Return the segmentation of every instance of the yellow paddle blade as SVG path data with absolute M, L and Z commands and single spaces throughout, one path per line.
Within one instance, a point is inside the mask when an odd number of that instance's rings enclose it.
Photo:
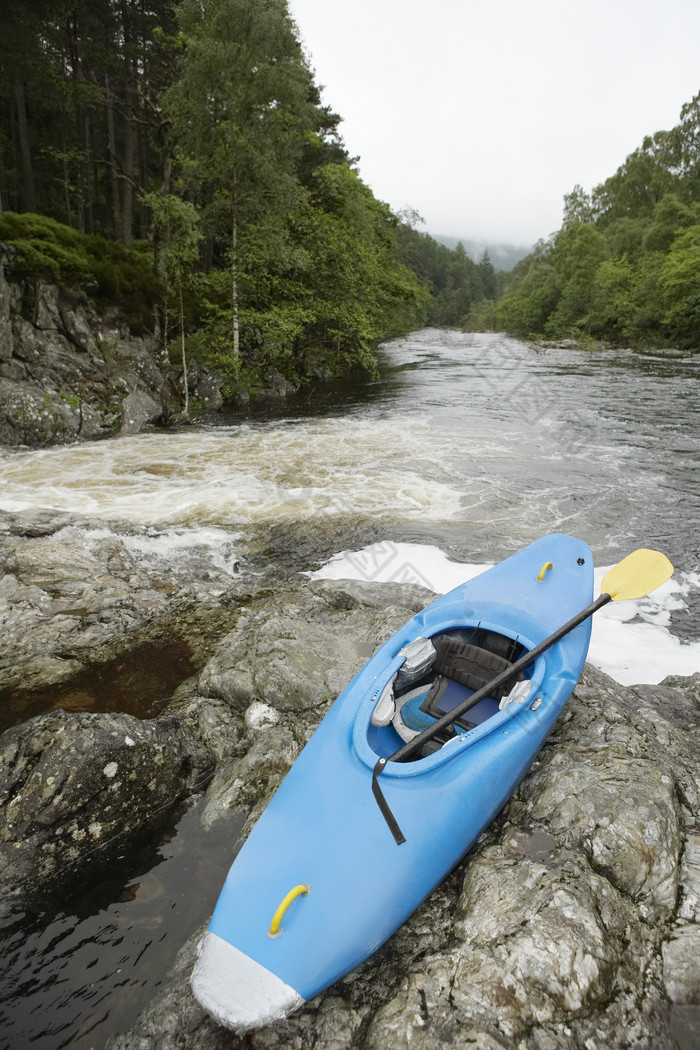
M 633 599 L 643 597 L 663 584 L 672 576 L 674 569 L 668 558 L 660 552 L 641 548 L 631 553 L 610 570 L 603 579 L 601 586 L 601 593 L 610 595 L 613 601 Z

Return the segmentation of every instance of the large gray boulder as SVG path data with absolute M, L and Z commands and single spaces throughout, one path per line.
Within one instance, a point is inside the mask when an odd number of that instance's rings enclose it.
M 243 710 L 256 698 L 282 711 L 302 712 L 316 708 L 338 693 L 375 650 L 378 638 L 386 638 L 435 597 L 426 589 L 392 584 L 356 584 L 351 581 L 316 581 L 303 590 L 297 589 L 272 605 L 265 603 L 240 618 L 235 628 L 224 641 L 218 653 L 201 673 L 200 690 L 206 695 L 221 698 L 233 707 Z
M 75 889 L 90 873 L 103 868 L 129 845 L 164 822 L 174 807 L 208 780 L 212 765 L 210 756 L 177 718 L 143 721 L 128 715 L 56 712 L 37 717 L 0 735 L 0 886 L 5 901 L 31 900 Z
M 124 398 L 121 405 L 121 425 L 120 432 L 125 435 L 135 434 L 141 431 L 147 423 L 153 422 L 162 416 L 161 406 L 144 390 L 135 389 Z
M 239 589 L 234 570 L 236 536 L 220 532 L 215 546 L 195 542 L 173 553 L 161 534 L 140 526 L 110 526 L 103 521 L 52 511 L 0 515 L 0 726 L 3 722 L 1 703 L 21 692 L 43 690 L 76 677 L 87 665 L 106 662 L 134 649 L 146 635 L 161 634 L 172 641 L 181 638 L 183 648 L 195 652 L 201 644 L 212 646 L 227 624 L 229 595 L 235 596 Z M 207 629 L 211 640 L 202 642 L 202 622 L 214 619 L 217 627 Z
M 210 1019 L 190 996 L 188 982 L 198 937 L 184 944 L 174 971 L 131 1030 L 113 1040 L 113 1050 L 223 1050 L 230 1047 L 373 1050 L 390 1046 L 422 1050 L 447 1045 L 507 1050 L 693 1050 L 700 1044 L 700 779 L 698 775 L 700 679 L 668 679 L 660 685 L 625 688 L 588 666 L 551 737 L 516 794 L 470 854 L 376 955 L 286 1022 L 237 1038 Z M 195 637 L 193 606 L 210 610 L 210 659 L 177 691 L 163 720 L 124 722 L 125 716 L 46 715 L 1 737 L 2 857 L 7 885 L 36 885 L 33 872 L 86 872 L 89 859 L 123 827 L 130 842 L 157 819 L 157 812 L 213 770 L 201 816 L 208 827 L 235 808 L 249 812 L 245 835 L 337 694 L 375 648 L 433 596 L 419 588 L 333 581 L 260 582 L 256 589 L 238 587 L 200 553 L 189 552 L 181 564 L 160 564 L 143 530 L 124 533 L 49 515 L 5 517 L 0 539 L 6 574 L 0 580 L 0 668 L 12 689 L 13 655 L 40 680 L 42 661 L 83 664 L 84 656 L 120 637 L 122 648 L 143 620 L 178 615 Z M 96 581 L 97 607 L 81 584 Z M 140 792 L 130 793 L 132 772 Z

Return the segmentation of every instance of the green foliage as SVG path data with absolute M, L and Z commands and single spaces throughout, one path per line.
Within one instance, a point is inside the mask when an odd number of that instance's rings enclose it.
M 348 165 L 326 165 L 315 174 L 313 198 L 296 212 L 295 229 L 304 252 L 305 268 L 304 288 L 308 310 L 313 304 L 314 320 L 306 329 L 298 346 L 302 354 L 320 346 L 328 357 L 373 368 L 374 350 L 380 340 L 409 329 L 419 322 L 425 297 L 413 273 L 399 262 L 397 245 L 397 221 L 386 205 L 376 200 L 369 189 Z
M 663 322 L 668 332 L 682 345 L 700 347 L 700 223 L 678 234 L 664 260 L 659 277 L 665 310 Z
M 618 343 L 630 342 L 638 330 L 638 320 L 639 308 L 636 302 L 636 274 L 634 268 L 627 258 L 605 260 L 596 268 L 591 284 L 591 296 L 587 321 L 588 331 L 595 336 L 608 338 Z
M 250 390 L 250 376 L 272 366 L 296 383 L 322 362 L 335 373 L 355 364 L 371 370 L 375 367 L 375 348 L 381 340 L 421 324 L 425 295 L 413 273 L 399 262 L 397 248 L 398 222 L 386 205 L 376 200 L 367 186 L 347 164 L 325 164 L 314 173 L 312 192 L 283 220 L 272 216 L 248 230 L 241 270 L 240 348 L 237 354 L 231 339 L 231 286 L 228 271 L 216 270 L 202 278 L 198 321 L 200 337 L 188 341 L 190 352 L 206 359 L 230 376 L 233 387 L 245 382 Z
M 423 296 L 415 276 L 399 262 L 396 219 L 386 205 L 379 203 L 351 166 L 337 134 L 338 117 L 322 106 L 284 0 L 255 4 L 250 0 L 182 0 L 177 9 L 184 45 L 178 78 L 163 96 L 178 145 L 177 154 L 185 195 L 197 207 L 215 266 L 200 276 L 200 295 L 193 321 L 201 335 L 188 341 L 191 353 L 203 354 L 229 377 L 232 390 L 272 366 L 296 382 L 307 373 L 307 361 L 324 358 L 335 371 L 354 364 L 374 368 L 374 351 L 380 340 L 408 328 L 421 314 Z
M 526 336 L 544 333 L 548 319 L 554 310 L 559 299 L 560 289 L 555 269 L 550 261 L 546 260 L 526 266 L 520 265 L 518 276 L 508 287 L 497 307 L 497 327 Z
M 667 193 L 654 208 L 650 223 L 646 225 L 642 241 L 642 245 L 645 252 L 651 252 L 658 251 L 665 252 L 669 251 L 677 233 L 680 229 L 693 225 L 700 217 L 700 202 L 693 207 L 685 203 L 674 193 Z
M 47 217 L 30 213 L 20 214 L 5 211 L 0 217 L 0 240 L 14 247 L 16 252 L 15 268 L 19 275 L 50 281 L 71 289 L 89 293 L 98 302 L 115 304 L 120 307 L 128 321 L 136 328 L 148 327 L 151 322 L 152 303 L 159 291 L 159 285 L 153 270 L 150 248 L 145 242 L 137 242 L 131 248 L 95 235 L 87 235 Z
M 514 270 L 496 307 L 496 319 L 507 329 L 520 334 L 586 337 L 639 345 L 672 342 L 682 346 L 700 346 L 700 94 L 681 110 L 681 121 L 675 128 L 648 136 L 615 173 L 589 195 L 578 186 L 564 199 L 564 224 L 548 246 L 540 246 Z
M 497 283 L 498 279 L 487 255 L 478 265 L 468 257 L 460 242 L 453 250 L 415 229 L 410 213 L 407 221 L 401 223 L 397 235 L 399 255 L 402 262 L 416 277 L 423 289 L 425 308 L 423 323 L 439 326 L 461 326 L 467 323 L 473 306 L 484 298 Z
M 126 241 L 147 235 L 147 215 L 134 205 L 137 192 L 147 192 L 162 174 L 167 150 L 162 111 L 156 101 L 167 77 L 175 71 L 174 0 L 151 0 L 146 4 L 100 0 L 64 3 L 47 0 L 4 4 L 0 88 L 0 142 L 2 146 L 0 196 L 5 207 L 18 212 L 40 212 L 87 233 L 97 232 Z
M 271 366 L 297 382 L 322 362 L 335 371 L 357 364 L 373 369 L 379 341 L 425 323 L 428 286 L 400 257 L 400 222 L 358 177 L 337 130 L 341 118 L 323 105 L 285 0 L 151 0 L 145 5 L 101 0 L 69 6 L 37 0 L 28 5 L 13 5 L 5 24 L 7 78 L 0 86 L 0 200 L 16 207 L 3 216 L 0 236 L 14 244 L 18 272 L 56 282 L 121 306 L 135 323 L 160 330 L 165 351 L 177 319 L 183 368 L 189 351 L 224 371 L 230 393 L 256 389 Z M 440 310 L 460 313 L 458 279 L 447 288 L 456 302 Z M 147 239 L 125 248 L 138 233 Z
M 548 318 L 545 327 L 546 334 L 553 336 L 570 336 L 586 329 L 593 293 L 593 281 L 598 268 L 609 255 L 605 236 L 591 223 L 574 222 L 562 228 L 555 238 L 552 255 L 554 272 L 559 292 L 557 303 Z

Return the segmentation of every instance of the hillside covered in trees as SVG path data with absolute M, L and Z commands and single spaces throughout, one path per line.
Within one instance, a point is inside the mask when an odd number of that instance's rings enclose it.
M 59 282 L 103 302 L 120 305 L 133 325 L 153 332 L 159 343 L 208 361 L 227 374 L 229 393 L 256 389 L 266 369 L 273 368 L 294 381 L 360 364 L 371 369 L 378 341 L 426 324 L 459 324 L 475 302 L 496 295 L 496 276 L 487 257 L 475 264 L 460 246 L 453 252 L 416 229 L 417 215 L 397 217 L 365 184 L 339 133 L 340 116 L 324 105 L 285 0 L 30 0 L 7 6 L 0 43 L 0 240 L 14 245 L 14 266 L 20 273 Z
M 542 241 L 515 268 L 498 303 L 473 307 L 467 323 L 473 328 L 489 327 L 522 335 L 603 339 L 619 345 L 700 347 L 700 93 L 683 107 L 676 127 L 648 136 L 608 180 L 587 193 L 578 185 L 564 200 L 563 227 L 546 242 Z

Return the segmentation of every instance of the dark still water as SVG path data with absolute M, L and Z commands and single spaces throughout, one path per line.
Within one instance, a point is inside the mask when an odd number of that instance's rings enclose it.
M 234 854 L 233 848 L 245 818 L 239 813 L 218 821 L 210 832 L 201 828 L 202 801 L 185 812 L 150 845 L 113 866 L 112 873 L 79 895 L 66 910 L 4 916 L 0 936 L 0 1050 L 59 1050 L 67 1047 L 84 1050 L 103 1048 L 110 1035 L 127 1029 L 157 992 L 183 943 L 209 918 Z

